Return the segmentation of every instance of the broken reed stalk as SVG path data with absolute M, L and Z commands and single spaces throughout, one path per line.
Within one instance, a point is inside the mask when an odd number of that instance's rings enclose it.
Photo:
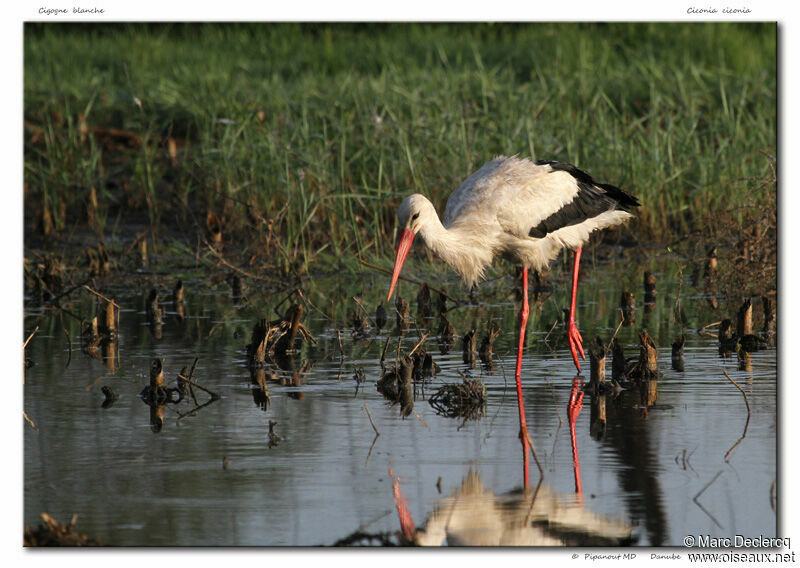
M 249 364 L 262 364 L 266 362 L 268 326 L 265 319 L 260 319 L 254 326 L 251 335 L 251 341 L 247 348 Z
M 763 332 L 769 334 L 774 333 L 776 328 L 775 315 L 776 317 L 775 303 L 767 296 L 762 296 L 762 300 L 764 319 Z
M 152 324 L 157 324 L 159 325 L 163 323 L 162 319 L 163 311 L 159 304 L 159 299 L 158 292 L 154 287 L 148 295 L 146 308 L 148 321 Z
M 721 346 L 729 347 L 734 338 L 733 333 L 732 324 L 730 319 L 726 319 L 721 321 L 718 333 L 718 338 Z
M 644 283 L 645 303 L 650 303 L 655 301 L 656 289 L 656 280 L 655 276 L 648 270 L 644 270 Z
M 475 359 L 477 351 L 477 333 L 476 329 L 472 329 L 464 335 L 462 340 L 463 344 L 463 360 L 471 366 L 475 365 Z
M 607 424 L 607 413 L 606 394 L 597 393 L 592 395 L 591 399 L 590 414 L 590 435 L 594 440 L 598 441 L 602 440 L 605 436 Z
M 749 298 L 744 301 L 737 314 L 737 332 L 739 336 L 742 336 L 752 334 L 752 306 L 751 301 Z
M 640 333 L 640 350 L 639 367 L 643 378 L 657 377 L 658 373 L 658 368 L 657 364 L 658 354 L 654 340 L 651 338 L 646 329 L 643 329 Z
M 102 339 L 99 333 L 98 316 L 94 316 L 90 321 L 85 331 L 85 335 L 87 343 L 85 348 L 88 350 L 92 350 L 97 348 Z
M 182 280 L 178 280 L 175 284 L 173 290 L 173 304 L 177 305 L 183 302 L 184 300 L 185 287 L 184 286 Z
M 589 346 L 590 368 L 590 380 L 595 383 L 605 383 L 605 367 L 607 352 L 606 348 L 599 336 L 594 339 L 595 340 L 594 344 Z
M 359 258 L 359 263 L 363 265 L 390 275 L 393 274 L 391 270 L 380 267 L 367 262 Z M 437 292 L 454 303 L 459 304 L 459 302 L 451 297 L 441 289 L 430 286 L 427 286 L 432 290 Z M 401 275 L 400 274 L 399 279 L 419 286 L 425 283 L 402 275 Z
M 352 336 L 361 338 L 366 337 L 369 333 L 370 325 L 367 317 L 359 312 L 358 310 L 353 310 L 351 314 Z
M 372 427 L 376 434 L 376 436 L 380 436 L 380 433 L 375 424 L 371 415 L 371 413 L 366 402 L 365 401 L 364 406 L 367 414 Z
M 454 341 L 457 336 L 457 333 L 454 326 L 452 324 L 447 318 L 445 314 L 440 316 L 439 333 L 440 338 L 453 338 Z
M 300 304 L 292 304 L 287 310 L 281 323 L 288 324 L 288 328 L 277 340 L 274 345 L 274 351 L 280 354 L 294 352 L 298 331 L 302 327 L 301 320 L 304 307 Z
M 147 246 L 147 240 L 142 238 L 139 244 L 139 254 L 140 262 L 142 267 L 146 267 L 148 265 Z
M 495 342 L 500 333 L 500 328 L 492 322 L 490 322 L 480 348 L 480 357 L 485 362 L 491 361 L 493 357 L 494 342 Z
M 104 333 L 109 336 L 114 336 L 116 332 L 116 328 L 117 312 L 115 308 L 114 300 L 111 299 L 107 302 L 104 314 L 103 329 Z
M 748 416 L 750 415 L 750 408 L 748 399 L 745 392 L 730 376 L 723 368 L 723 372 L 730 382 L 734 384 L 738 390 L 742 393 L 747 408 Z
M 303 308 L 301 304 L 296 304 L 296 307 L 290 308 L 292 310 L 291 317 L 290 331 L 288 343 L 288 350 L 293 349 L 296 341 L 298 329 L 300 324 L 303 312 Z
M 159 359 L 155 359 L 151 362 L 150 377 L 150 389 L 153 390 L 159 388 L 163 388 L 165 384 L 163 372 L 163 362 Z
M 619 305 L 625 324 L 629 326 L 635 323 L 635 311 L 636 307 L 635 302 L 635 296 L 633 292 L 623 291 L 620 296 L 620 305 Z

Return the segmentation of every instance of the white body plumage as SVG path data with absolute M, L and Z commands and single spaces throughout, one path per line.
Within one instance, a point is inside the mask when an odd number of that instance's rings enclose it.
M 421 237 L 432 251 L 449 265 L 471 285 L 477 282 L 496 257 L 502 257 L 525 268 L 544 269 L 558 254 L 562 248 L 577 249 L 585 243 L 593 231 L 617 225 L 632 217 L 628 209 L 638 205 L 636 199 L 616 187 L 595 183 L 586 173 L 566 164 L 554 162 L 532 162 L 526 159 L 500 156 L 488 162 L 463 182 L 448 199 L 443 222 L 439 218 L 432 203 L 422 194 L 413 194 L 403 201 L 398 212 L 400 226 Z

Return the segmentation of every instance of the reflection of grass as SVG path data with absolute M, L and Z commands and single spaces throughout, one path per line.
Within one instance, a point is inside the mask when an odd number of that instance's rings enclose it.
M 96 186 L 100 227 L 135 217 L 191 235 L 209 208 L 224 216 L 226 237 L 277 239 L 276 261 L 300 268 L 322 251 L 334 258 L 390 254 L 396 207 L 404 195 L 415 190 L 431 195 L 439 207 L 464 176 L 498 153 L 569 161 L 640 196 L 644 205 L 639 214 L 639 233 L 659 237 L 704 228 L 716 213 L 733 211 L 732 222 L 743 222 L 737 210 L 769 170 L 761 149 L 776 155 L 776 25 L 746 24 L 324 25 L 27 25 L 25 30 L 26 222 L 30 228 L 41 220 L 44 205 L 61 228 L 84 220 L 91 187 Z M 139 134 L 145 146 L 128 148 L 122 141 L 104 144 L 86 128 L 115 128 Z M 170 155 L 169 140 L 177 141 L 177 159 Z

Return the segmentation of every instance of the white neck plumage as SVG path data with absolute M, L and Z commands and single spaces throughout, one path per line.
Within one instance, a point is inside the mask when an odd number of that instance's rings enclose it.
M 449 228 L 444 227 L 436 213 L 426 218 L 418 233 L 429 249 L 458 273 L 470 286 L 475 284 L 483 275 L 484 271 L 492 262 L 491 250 L 484 246 L 476 246 L 475 240 L 480 238 L 473 227 L 462 225 Z

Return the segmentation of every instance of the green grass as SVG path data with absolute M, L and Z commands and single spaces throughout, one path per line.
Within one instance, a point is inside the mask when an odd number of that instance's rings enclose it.
M 637 195 L 643 203 L 636 229 L 644 238 L 673 238 L 704 227 L 723 213 L 744 224 L 740 211 L 770 172 L 765 153 L 776 154 L 776 24 L 541 24 L 419 24 L 359 25 L 289 24 L 25 25 L 24 116 L 43 135 L 25 137 L 26 235 L 31 233 L 46 206 L 62 230 L 83 221 L 91 187 L 99 192 L 98 232 L 138 216 L 157 231 L 185 233 L 192 241 L 209 208 L 224 216 L 226 236 L 245 244 L 275 236 L 283 263 L 306 264 L 311 259 L 390 255 L 397 205 L 408 192 L 425 192 L 439 208 L 463 178 L 498 153 L 568 161 Z M 135 150 L 113 151 L 80 131 L 83 124 L 134 131 L 150 142 Z M 176 165 L 170 161 L 165 142 L 169 137 L 189 141 L 188 150 Z M 259 216 L 273 224 L 270 230 L 252 219 Z

